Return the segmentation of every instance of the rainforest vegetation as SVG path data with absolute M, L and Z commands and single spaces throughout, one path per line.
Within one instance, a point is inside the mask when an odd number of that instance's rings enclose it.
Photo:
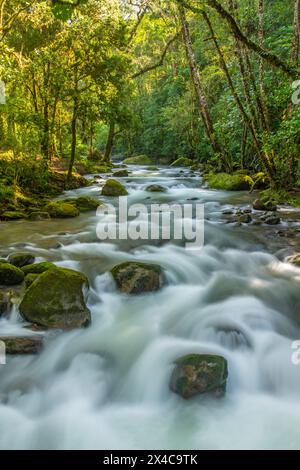
M 300 0 L 0 0 L 0 68 L 1 88 L 0 121 L 0 186 L 1 214 L 7 213 L 7 219 L 22 217 L 24 207 L 32 205 L 34 199 L 58 193 L 63 189 L 87 184 L 81 174 L 106 171 L 110 168 L 114 157 L 121 159 L 135 157 L 136 162 L 168 165 L 180 158 L 180 163 L 203 170 L 212 186 L 235 190 L 241 174 L 245 189 L 270 188 L 283 198 L 297 200 L 299 181 L 298 162 L 300 138 L 300 108 L 298 102 L 300 15 Z

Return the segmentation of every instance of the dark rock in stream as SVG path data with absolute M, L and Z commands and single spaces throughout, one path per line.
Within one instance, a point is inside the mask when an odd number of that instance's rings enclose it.
M 22 270 L 11 264 L 6 261 L 1 261 L 0 264 L 0 285 L 9 286 L 17 285 L 22 283 L 24 279 L 24 274 Z
M 179 394 L 182 398 L 187 399 L 199 394 L 210 393 L 216 397 L 220 397 L 224 395 L 226 391 L 226 384 L 228 373 L 227 361 L 224 357 L 216 355 L 195 354 L 191 354 L 182 357 L 176 360 L 176 365 L 173 371 L 170 382 L 170 389 L 177 394 Z
M 10 355 L 29 354 L 35 354 L 39 352 L 42 348 L 43 344 L 43 340 L 42 336 L 36 335 L 34 336 L 26 336 L 22 337 L 17 336 L 13 337 L 0 337 L 0 341 L 1 341 L 5 344 L 5 348 L 6 354 Z
M 138 294 L 148 292 L 157 291 L 161 286 L 161 279 L 162 271 L 159 265 L 143 263 L 141 262 L 124 262 L 112 268 L 111 273 L 120 291 L 127 294 Z
M 33 264 L 35 260 L 35 258 L 31 253 L 25 252 L 16 252 L 18 253 L 13 253 L 9 255 L 8 260 L 8 262 L 17 267 L 20 268 L 24 267 L 24 266 Z

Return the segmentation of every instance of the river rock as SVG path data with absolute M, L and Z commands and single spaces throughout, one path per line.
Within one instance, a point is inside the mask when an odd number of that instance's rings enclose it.
M 48 220 L 51 218 L 48 212 L 44 211 L 32 211 L 28 216 L 28 220 L 33 221 L 37 221 Z
M 124 185 L 122 185 L 119 181 L 112 179 L 108 179 L 102 189 L 102 195 L 114 197 L 127 195 L 128 193 Z
M 120 291 L 127 294 L 140 294 L 140 293 L 156 291 L 161 287 L 161 277 L 162 271 L 160 265 L 141 263 L 143 262 L 124 262 L 114 267 L 111 271 L 111 273 Z
M 26 266 L 23 267 L 22 270 L 25 275 L 30 274 L 41 274 L 49 270 L 50 269 L 56 268 L 56 265 L 50 262 L 39 262 L 41 263 L 37 263 Z
M 246 224 L 248 224 L 252 222 L 252 218 L 250 214 L 248 213 L 243 213 L 239 215 L 238 216 L 238 222 Z
M 88 287 L 88 281 L 85 275 L 79 272 L 68 269 L 60 268 L 56 268 L 48 270 L 40 275 L 30 286 L 26 291 L 23 299 L 20 305 L 20 313 L 25 320 L 47 328 L 54 328 L 67 329 L 89 325 L 91 319 L 90 312 L 87 308 L 84 298 L 83 289 Z
M 265 202 L 260 199 L 256 199 L 253 203 L 253 209 L 260 211 L 275 211 L 277 210 L 277 206 L 271 201 L 269 201 Z
M 226 390 L 226 383 L 228 375 L 227 361 L 224 357 L 216 355 L 192 354 L 181 357 L 176 361 L 176 365 L 173 371 L 170 382 L 170 389 L 185 399 L 187 399 L 199 394 L 210 393 L 217 397 L 224 395 Z
M 275 214 L 271 214 L 273 215 L 269 215 L 265 218 L 264 222 L 269 225 L 276 225 L 280 224 L 281 220 L 279 216 Z
M 43 345 L 43 341 L 41 336 L 35 335 L 36 336 L 12 337 L 0 337 L 0 341 L 4 342 L 6 354 L 12 355 L 21 354 L 36 354 L 41 350 Z
M 73 205 L 75 207 L 81 212 L 89 212 L 87 211 L 97 210 L 98 207 L 103 204 L 101 201 L 95 198 L 88 196 L 81 196 L 77 198 L 72 198 L 63 200 L 64 203 Z
M 129 173 L 127 169 L 122 169 L 115 171 L 113 174 L 113 176 L 118 177 L 128 177 L 129 175 Z
M 127 165 L 129 164 L 136 165 L 151 165 L 152 162 L 150 158 L 146 155 L 140 155 L 136 156 L 127 158 L 122 162 Z
M 171 163 L 170 167 L 189 167 L 193 165 L 194 164 L 193 160 L 190 159 L 185 157 L 181 157 L 175 160 L 175 161 Z
M 17 285 L 22 283 L 24 279 L 24 275 L 23 271 L 19 268 L 5 261 L 1 261 L 0 264 L 0 285 L 9 286 Z
M 9 263 L 17 267 L 21 268 L 27 265 L 30 265 L 34 263 L 35 259 L 35 258 L 31 253 L 25 252 L 16 252 L 18 253 L 13 253 L 9 255 L 8 260 Z
M 152 184 L 152 185 L 147 186 L 146 191 L 151 192 L 166 192 L 167 190 L 168 189 L 160 185 L 156 184 Z
M 10 221 L 17 220 L 25 218 L 25 214 L 23 212 L 19 211 L 5 211 L 5 212 L 1 214 L 0 219 L 6 221 Z
M 72 218 L 78 216 L 81 212 L 72 204 L 64 202 L 56 201 L 57 202 L 52 202 L 47 205 L 45 209 L 48 212 L 51 217 L 56 218 Z

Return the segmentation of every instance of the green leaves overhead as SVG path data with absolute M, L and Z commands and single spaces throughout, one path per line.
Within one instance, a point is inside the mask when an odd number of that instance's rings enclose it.
M 63 21 L 66 21 L 71 18 L 73 12 L 75 7 L 81 4 L 85 3 L 85 0 L 52 0 L 52 10 L 55 17 Z

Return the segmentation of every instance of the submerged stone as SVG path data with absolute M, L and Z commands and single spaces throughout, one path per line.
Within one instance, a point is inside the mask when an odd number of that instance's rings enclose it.
M 151 192 L 166 192 L 167 190 L 168 189 L 160 185 L 156 184 L 152 184 L 152 185 L 147 186 L 146 191 Z
M 10 254 L 7 261 L 17 267 L 21 268 L 27 265 L 30 265 L 34 263 L 35 259 L 35 258 L 31 253 L 25 252 L 17 252 L 19 253 L 14 253 Z
M 224 395 L 226 388 L 226 384 L 228 373 L 227 361 L 224 357 L 216 355 L 195 354 L 191 354 L 182 357 L 176 360 L 176 365 L 173 371 L 170 382 L 170 388 L 171 390 L 185 399 L 188 399 L 196 395 L 206 393 L 211 393 L 217 397 Z
M 36 335 L 31 337 L 30 336 L 18 337 L 19 336 L 13 337 L 0 337 L 0 341 L 4 342 L 5 346 L 5 350 L 6 354 L 12 355 L 23 354 L 36 354 L 41 350 L 43 345 L 43 341 L 41 336 Z
M 28 215 L 28 219 L 32 221 L 50 220 L 50 216 L 48 212 L 44 211 L 33 211 Z
M 78 327 L 87 326 L 91 321 L 90 312 L 85 303 L 83 289 L 88 287 L 88 281 L 85 275 L 79 272 L 68 269 L 59 268 L 50 269 L 40 275 L 30 286 L 26 291 L 23 299 L 20 305 L 20 312 L 23 318 L 28 321 L 47 328 L 53 328 L 68 329 Z
M 161 287 L 161 277 L 162 271 L 160 266 L 158 265 L 139 262 L 124 262 L 112 268 L 111 273 L 120 291 L 127 294 L 137 294 L 156 291 Z

